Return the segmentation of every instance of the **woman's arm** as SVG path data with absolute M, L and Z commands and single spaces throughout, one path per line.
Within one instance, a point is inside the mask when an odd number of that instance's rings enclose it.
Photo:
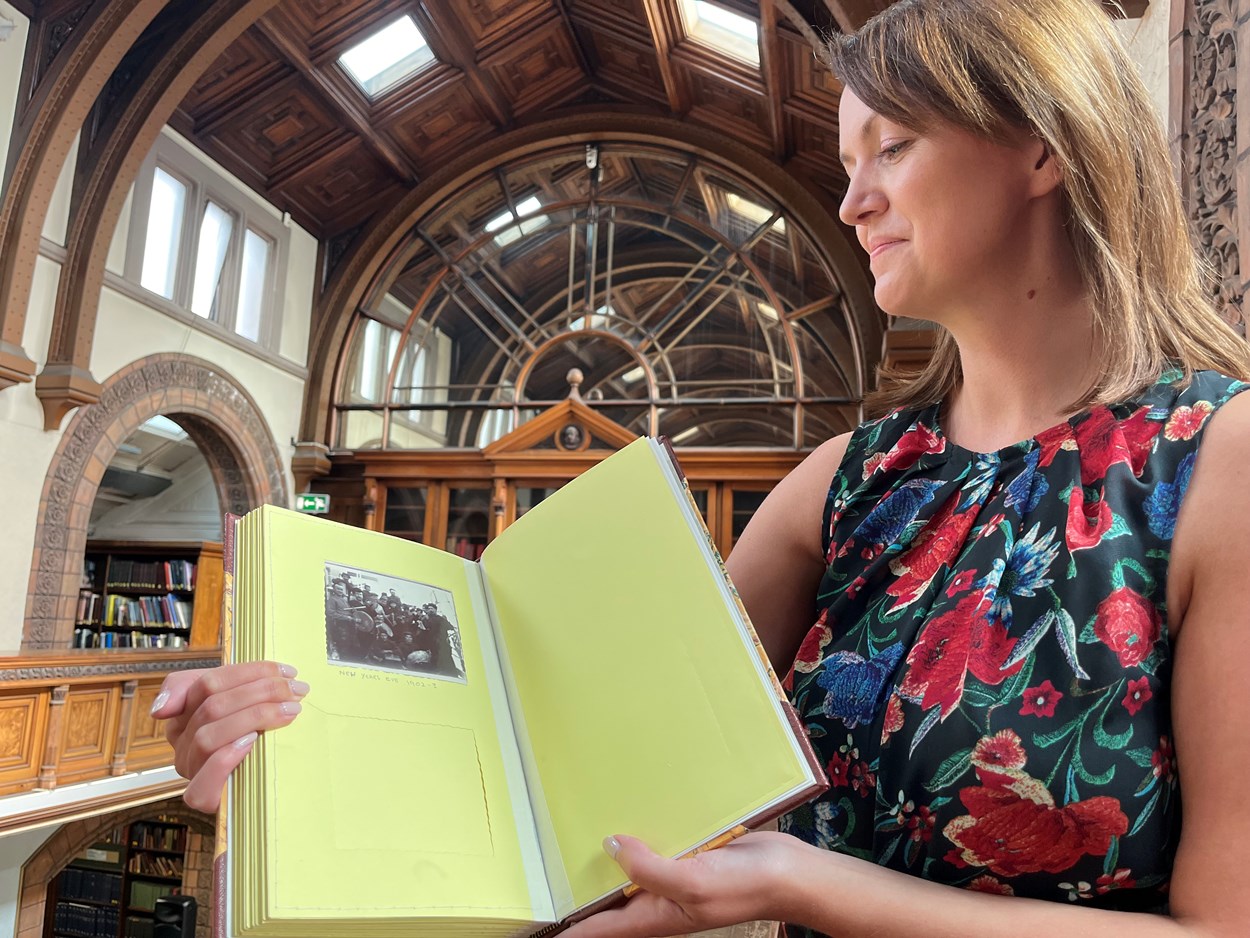
M 766 918 L 788 920 L 830 935 L 871 935 L 875 938 L 978 938 L 1003 934 L 1101 938 L 1129 934 L 1136 938 L 1240 938 L 1250 933 L 1250 889 L 1246 889 L 1243 858 L 1250 841 L 1250 815 L 1245 795 L 1250 775 L 1250 569 L 1250 393 L 1227 403 L 1209 426 L 1177 527 L 1169 580 L 1174 638 L 1173 724 L 1184 808 L 1183 829 L 1170 888 L 1170 917 L 1099 910 L 1072 904 L 997 896 L 940 885 L 775 834 L 751 834 L 724 848 L 678 862 L 660 857 L 632 838 L 620 837 L 617 858 L 631 878 L 646 890 L 621 909 L 597 915 L 569 931 L 570 938 L 652 938 Z
M 821 546 L 821 519 L 831 481 L 846 452 L 850 434 L 827 441 L 782 480 L 764 501 L 738 540 L 725 565 L 774 668 L 781 674 L 790 668 L 801 641 L 815 619 L 814 596 L 825 567 Z

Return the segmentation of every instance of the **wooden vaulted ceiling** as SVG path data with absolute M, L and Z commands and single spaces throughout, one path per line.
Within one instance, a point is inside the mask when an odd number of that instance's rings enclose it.
M 761 22 L 761 67 L 754 68 L 686 37 L 675 0 L 283 0 L 231 46 L 184 98 L 172 124 L 320 238 L 329 238 L 356 227 L 436 170 L 495 134 L 580 107 L 672 116 L 715 130 L 768 156 L 836 199 L 845 180 L 836 156 L 838 84 L 816 59 L 817 33 L 860 23 L 889 0 L 810 0 L 716 1 Z M 375 100 L 369 100 L 336 62 L 343 51 L 405 12 L 415 19 L 438 61 Z

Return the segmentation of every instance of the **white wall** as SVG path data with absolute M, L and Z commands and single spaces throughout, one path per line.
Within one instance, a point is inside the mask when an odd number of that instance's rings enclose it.
M 60 824 L 38 829 L 0 837 L 0 936 L 12 936 L 16 934 L 16 922 L 20 896 L 21 869 L 30 857 L 51 837 L 59 830 Z
M 1152 0 L 1143 17 L 1137 20 L 1120 20 L 1116 24 L 1121 36 L 1138 66 L 1142 77 L 1150 93 L 1164 127 L 1168 127 L 1170 65 L 1169 61 L 1168 36 L 1171 12 L 1170 3 L 1182 0 Z
M 90 367 L 92 375 L 101 382 L 132 361 L 160 352 L 181 352 L 213 363 L 250 393 L 266 422 L 287 475 L 288 489 L 294 491 L 289 466 L 302 409 L 305 381 L 301 371 L 306 355 L 316 277 L 317 241 L 295 225 L 291 226 L 286 280 L 281 292 L 283 316 L 279 354 L 287 366 L 260 357 L 212 332 L 210 324 L 190 324 L 107 286 L 102 293 Z M 0 595 L 19 599 L 0 604 L 0 652 L 16 650 L 20 644 L 40 497 L 51 461 L 63 431 L 43 431 L 43 411 L 30 383 L 0 391 L 0 478 L 3 482 L 7 509 L 4 539 L 0 540 Z M 40 366 L 44 364 L 60 272 L 58 260 L 40 255 L 23 337 L 23 349 Z M 27 21 L 1 0 L 0 13 L 19 24 L 10 40 L 0 47 L 0 160 L 8 150 Z M 73 154 L 58 183 L 43 233 L 48 240 L 62 245 L 67 227 Z M 118 227 L 109 255 L 112 273 L 120 271 L 129 217 L 128 210 Z M 168 135 L 256 200 L 263 200 L 170 131 Z

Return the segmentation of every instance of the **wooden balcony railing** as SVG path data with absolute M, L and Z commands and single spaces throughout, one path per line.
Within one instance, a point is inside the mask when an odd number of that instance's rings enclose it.
M 217 666 L 221 657 L 218 649 L 184 649 L 176 650 L 82 650 L 0 655 L 0 796 L 131 773 L 172 763 L 172 751 L 149 710 L 164 678 L 175 670 Z

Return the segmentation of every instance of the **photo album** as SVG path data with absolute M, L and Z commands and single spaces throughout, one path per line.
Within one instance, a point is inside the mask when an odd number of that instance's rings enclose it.
M 275 660 L 293 665 L 312 688 L 291 726 L 262 735 L 229 783 L 217 861 L 216 938 L 379 936 L 527 936 L 544 934 L 624 900 L 628 882 L 600 844 L 611 833 L 631 833 L 673 858 L 732 838 L 817 795 L 828 784 L 743 611 L 670 449 L 645 437 L 610 456 L 515 521 L 473 561 L 417 543 L 268 506 L 226 525 L 228 661 Z

